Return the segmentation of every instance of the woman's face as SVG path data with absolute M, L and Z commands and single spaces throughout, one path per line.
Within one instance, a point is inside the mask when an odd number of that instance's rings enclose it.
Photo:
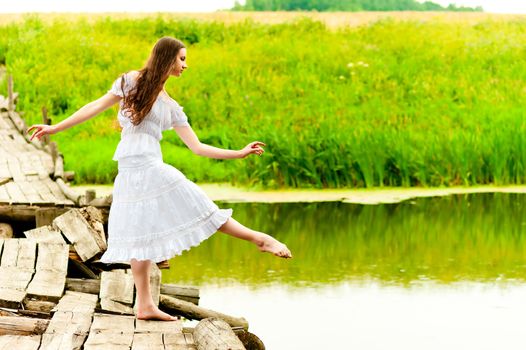
M 181 76 L 182 72 L 188 67 L 186 63 L 186 48 L 181 48 L 178 53 L 176 59 L 176 61 L 170 74 L 177 77 Z

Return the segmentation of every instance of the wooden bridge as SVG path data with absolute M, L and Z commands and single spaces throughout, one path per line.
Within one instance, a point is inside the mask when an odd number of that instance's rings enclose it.
M 103 198 L 96 198 L 95 191 L 88 191 L 84 194 L 77 193 L 68 186 L 67 181 L 73 178 L 74 172 L 65 172 L 63 155 L 59 152 L 56 143 L 50 141 L 47 135 L 40 140 L 34 139 L 30 142 L 26 123 L 15 110 L 15 103 L 18 95 L 12 91 L 12 79 L 9 79 L 8 90 L 8 97 L 0 96 L 0 219 L 7 219 L 21 221 L 37 221 L 37 226 L 48 224 L 54 217 L 65 212 L 68 208 L 85 205 L 93 205 L 102 209 L 105 216 L 111 203 L 111 196 Z M 42 124 L 51 124 L 44 107 Z
M 111 196 L 97 199 L 93 190 L 80 195 L 71 190 L 66 182 L 72 175 L 64 172 L 63 159 L 55 144 L 44 138 L 30 142 L 26 134 L 27 126 L 15 109 L 16 94 L 12 90 L 12 79 L 8 79 L 8 98 L 0 97 L 0 350 L 33 350 L 37 349 L 56 350 L 171 349 L 175 350 L 192 349 L 204 350 L 221 349 L 264 349 L 263 343 L 254 335 L 248 332 L 248 322 L 243 318 L 234 317 L 200 307 L 198 289 L 192 287 L 161 284 L 161 269 L 168 264 L 152 264 L 150 284 L 154 301 L 160 308 L 179 317 L 176 321 L 166 322 L 137 320 L 133 313 L 136 295 L 129 264 L 103 264 L 98 260 L 107 247 L 105 229 Z M 200 321 L 195 328 L 184 328 L 181 317 Z M 24 221 L 26 229 L 8 224 Z M 42 123 L 49 123 L 44 109 Z M 36 224 L 27 230 L 28 222 Z

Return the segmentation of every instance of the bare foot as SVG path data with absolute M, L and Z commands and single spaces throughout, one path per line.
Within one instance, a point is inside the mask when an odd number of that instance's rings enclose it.
M 144 308 L 138 308 L 137 313 L 137 319 L 144 320 L 152 320 L 169 321 L 173 321 L 178 320 L 177 318 L 170 315 L 160 310 L 155 306 L 152 305 L 152 306 Z
M 292 258 L 292 254 L 285 244 L 280 242 L 271 236 L 267 234 L 262 233 L 262 238 L 260 242 L 256 243 L 260 251 L 264 252 L 268 252 L 273 254 L 276 256 L 286 258 Z

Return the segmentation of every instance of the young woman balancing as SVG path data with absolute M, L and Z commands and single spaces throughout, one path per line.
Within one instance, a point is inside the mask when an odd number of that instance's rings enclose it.
M 263 252 L 269 252 L 279 257 L 292 258 L 291 252 L 285 245 L 267 234 L 247 228 L 233 219 L 231 209 L 219 209 L 197 185 L 187 179 L 179 170 L 163 162 L 159 141 L 162 137 L 161 132 L 172 127 L 185 144 L 197 155 L 219 159 L 243 158 L 253 154 L 261 156 L 264 151 L 264 142 L 254 141 L 240 150 L 225 150 L 201 143 L 189 124 L 181 106 L 166 93 L 164 86 L 170 76 L 179 77 L 187 67 L 185 46 L 175 38 L 163 37 L 156 43 L 146 64 L 141 70 L 128 72 L 117 79 L 105 95 L 81 108 L 68 118 L 53 126 L 37 124 L 28 128 L 28 132 L 35 130 L 30 140 L 61 131 L 88 120 L 119 102 L 118 120 L 122 128 L 120 141 L 113 157 L 118 163 L 118 174 L 114 182 L 113 199 L 108 218 L 108 248 L 100 260 L 106 263 L 130 262 L 138 296 L 137 317 L 143 319 L 174 320 L 173 317 L 159 310 L 153 303 L 149 283 L 150 264 L 169 259 L 198 244 L 218 231 L 252 242 Z

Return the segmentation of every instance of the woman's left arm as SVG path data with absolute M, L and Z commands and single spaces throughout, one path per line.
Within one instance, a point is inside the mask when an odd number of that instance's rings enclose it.
M 234 150 L 222 149 L 201 143 L 194 131 L 190 126 L 174 126 L 173 128 L 184 143 L 194 154 L 210 158 L 219 159 L 227 159 L 244 158 L 251 154 L 256 154 L 260 156 L 264 151 L 263 146 L 266 145 L 262 142 L 256 141 L 250 143 L 241 150 Z

